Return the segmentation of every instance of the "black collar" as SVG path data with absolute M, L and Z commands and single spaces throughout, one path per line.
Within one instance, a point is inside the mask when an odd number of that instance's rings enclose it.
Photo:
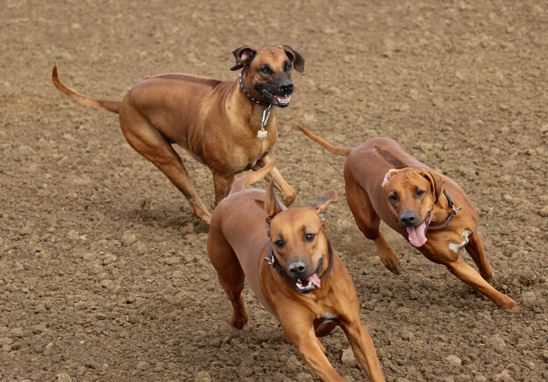
M 243 72 L 244 71 L 240 72 L 239 81 L 239 86 L 244 95 L 248 97 L 250 100 L 259 105 L 263 106 L 268 107 L 272 105 L 271 103 L 265 103 L 260 101 L 255 97 L 251 95 L 244 85 L 243 80 Z
M 289 276 L 276 257 L 274 253 L 273 247 L 271 244 L 269 251 L 269 255 L 264 258 L 265 262 L 277 271 L 284 279 L 294 285 L 294 282 Z M 330 241 L 328 239 L 328 266 L 324 273 L 319 277 L 322 282 L 331 272 L 333 268 L 334 259 L 333 248 Z M 305 294 L 316 290 L 316 288 L 304 291 L 300 290 L 295 287 L 297 293 L 301 294 Z M 324 259 L 323 255 L 319 262 L 316 272 L 317 273 L 322 269 L 323 265 L 323 259 Z
M 447 227 L 458 212 L 461 208 L 459 208 L 455 207 L 454 203 L 450 195 L 446 189 L 444 189 L 443 192 L 448 202 L 450 209 L 451 209 L 445 221 L 439 225 L 435 226 L 429 226 L 426 231 L 434 231 L 441 230 Z

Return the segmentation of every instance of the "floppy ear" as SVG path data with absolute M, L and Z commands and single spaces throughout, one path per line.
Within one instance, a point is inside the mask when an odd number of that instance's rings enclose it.
M 236 60 L 236 64 L 229 70 L 237 70 L 249 64 L 256 54 L 256 50 L 252 48 L 248 45 L 243 46 L 236 49 L 232 52 Z
M 296 51 L 288 45 L 283 45 L 283 48 L 287 56 L 288 56 L 292 63 L 294 67 L 299 73 L 303 73 L 304 71 L 304 58 Z
M 281 206 L 274 193 L 274 184 L 273 180 L 269 182 L 265 197 L 264 203 L 264 207 L 266 218 L 268 224 L 278 213 L 282 211 L 283 207 Z
M 389 181 L 392 175 L 398 171 L 397 169 L 390 169 L 385 175 L 382 182 L 381 187 L 385 187 Z
M 433 192 L 435 196 L 435 200 L 437 201 L 441 195 L 442 194 L 445 182 L 444 181 L 440 174 L 431 170 L 425 169 L 421 170 L 420 169 L 420 174 L 427 179 L 430 183 L 432 188 L 432 192 Z
M 320 196 L 311 207 L 315 208 L 317 213 L 318 214 L 322 214 L 326 212 L 330 204 L 336 202 L 338 199 L 338 194 L 336 190 L 334 189 L 330 189 L 332 190 L 327 191 L 324 195 Z

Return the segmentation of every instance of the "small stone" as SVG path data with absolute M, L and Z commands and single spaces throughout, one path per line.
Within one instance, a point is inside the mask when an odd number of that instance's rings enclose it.
M 537 304 L 538 300 L 538 298 L 534 291 L 528 291 L 526 292 L 524 292 L 521 296 L 521 300 L 524 305 L 529 306 L 533 306 Z
M 503 194 L 502 199 L 507 202 L 512 202 L 513 200 L 512 196 L 509 194 Z
M 302 372 L 297 375 L 296 380 L 298 382 L 314 382 L 314 377 L 308 373 Z
M 131 233 L 132 232 L 125 231 L 122 236 L 121 239 L 121 243 L 125 246 L 129 246 L 131 245 L 137 241 L 137 238 L 135 234 Z
M 504 369 L 504 370 L 497 374 L 493 377 L 493 381 L 498 382 L 515 382 L 514 378 L 512 377 L 507 369 Z
M 13 328 L 10 332 L 10 336 L 13 337 L 19 338 L 24 337 L 24 333 L 25 334 L 22 328 L 18 327 L 19 328 Z
M 401 334 L 401 338 L 406 341 L 410 341 L 414 338 L 414 334 L 410 331 L 406 330 L 403 330 Z
M 194 225 L 192 223 L 188 223 L 183 227 L 182 232 L 185 236 L 187 234 L 191 234 L 195 233 Z
M 179 256 L 172 256 L 164 259 L 164 263 L 168 265 L 174 265 L 179 263 L 181 259 Z
M 449 362 L 451 365 L 456 366 L 461 366 L 462 364 L 462 359 L 455 355 L 451 355 L 445 358 L 445 360 Z
M 103 265 L 108 265 L 113 263 L 117 261 L 117 259 L 118 259 L 116 255 L 109 253 L 107 253 L 103 258 Z
M 487 382 L 487 378 L 482 375 L 478 375 L 476 376 L 475 376 L 473 381 L 476 382 Z
M 150 364 L 148 362 L 144 361 L 140 361 L 137 365 L 137 369 L 142 370 L 146 370 L 150 368 Z
M 505 349 L 506 345 L 504 339 L 499 335 L 495 335 L 491 337 L 490 337 L 488 341 L 489 344 L 496 350 L 500 352 L 501 352 Z
M 54 346 L 55 345 L 51 342 L 50 341 L 45 347 L 43 354 L 47 356 L 52 354 Z
M 344 349 L 341 356 L 341 362 L 345 365 L 350 367 L 354 367 L 357 365 L 356 360 L 351 347 Z
M 67 234 L 67 238 L 71 240 L 76 241 L 80 240 L 80 236 L 78 232 L 74 230 L 70 230 Z
M 243 366 L 239 370 L 239 374 L 241 378 L 250 377 L 252 374 L 253 376 L 253 370 L 252 368 Z
M 114 289 L 115 285 L 114 281 L 106 279 L 100 282 L 100 284 L 103 288 L 110 289 Z
M 195 376 L 195 382 L 210 382 L 212 381 L 211 377 L 209 373 L 205 371 L 199 371 Z
M 542 207 L 543 208 L 538 211 L 538 214 L 543 217 L 548 217 L 548 205 L 546 205 Z
M 65 373 L 58 373 L 56 377 L 56 382 L 72 382 L 72 378 L 67 374 Z
M 395 381 L 396 382 L 411 382 L 407 379 L 402 377 L 398 377 Z

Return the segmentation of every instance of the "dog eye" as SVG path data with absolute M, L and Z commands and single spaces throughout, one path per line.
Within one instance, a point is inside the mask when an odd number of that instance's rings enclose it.
M 264 65 L 259 68 L 259 71 L 265 74 L 269 75 L 273 74 L 273 71 L 271 67 L 267 65 Z
M 292 64 L 290 62 L 286 62 L 284 66 L 284 72 L 285 70 L 287 72 L 291 70 L 292 66 Z
M 282 248 L 285 246 L 285 241 L 281 239 L 277 240 L 274 243 L 276 246 L 277 247 L 281 249 Z
M 399 197 L 398 194 L 394 193 L 393 193 L 388 196 L 388 197 L 391 202 L 395 203 L 399 201 Z
M 421 197 L 425 192 L 424 190 L 420 189 L 417 188 L 416 191 L 416 195 L 417 197 Z
M 305 233 L 304 237 L 305 241 L 311 242 L 312 241 L 313 241 L 316 236 L 316 234 L 312 233 Z

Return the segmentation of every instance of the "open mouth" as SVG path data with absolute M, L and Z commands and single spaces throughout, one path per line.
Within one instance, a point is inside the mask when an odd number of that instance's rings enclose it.
M 271 92 L 266 89 L 262 89 L 262 94 L 267 98 L 271 100 L 272 104 L 277 105 L 275 106 L 285 107 L 289 105 L 291 100 L 291 94 L 279 95 L 277 95 Z
M 321 287 L 321 281 L 316 272 L 314 274 L 310 276 L 303 280 L 302 279 L 298 279 L 295 284 L 297 288 L 297 289 L 300 293 L 309 292 L 316 289 Z
M 411 227 L 406 227 L 409 242 L 415 247 L 420 247 L 424 245 L 427 241 L 426 234 L 428 226 L 430 222 L 430 211 L 421 224 Z

